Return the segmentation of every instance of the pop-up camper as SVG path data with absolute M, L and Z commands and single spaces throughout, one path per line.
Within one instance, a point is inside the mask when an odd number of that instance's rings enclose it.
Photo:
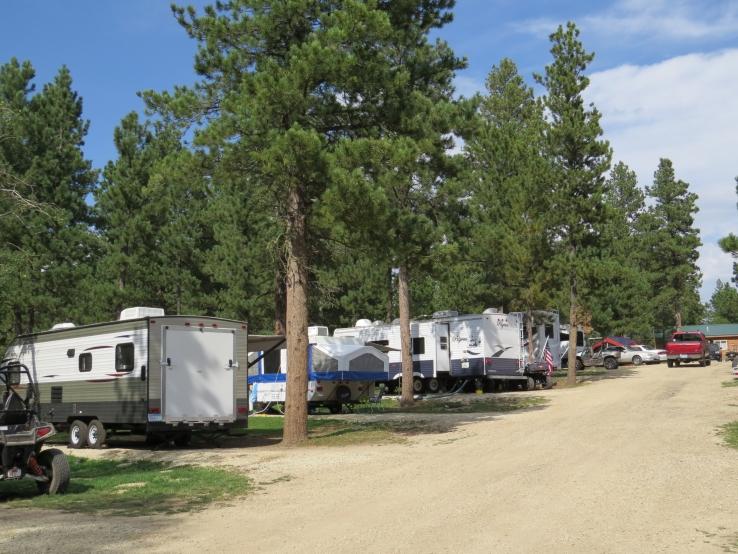
M 341 410 L 342 405 L 355 403 L 372 394 L 375 381 L 386 381 L 388 377 L 388 356 L 375 348 L 365 345 L 360 339 L 329 337 L 327 327 L 315 326 L 309 328 L 308 373 L 308 406 L 312 408 L 325 406 L 335 413 Z M 267 353 L 257 352 L 250 353 L 257 360 L 249 370 L 248 382 L 251 388 L 250 399 L 253 407 L 258 411 L 270 403 L 281 403 L 285 401 L 286 395 L 287 362 L 286 349 L 276 350 Z

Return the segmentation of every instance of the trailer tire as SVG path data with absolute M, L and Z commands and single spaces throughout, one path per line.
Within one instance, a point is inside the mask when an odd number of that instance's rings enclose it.
M 340 413 L 342 408 L 341 404 L 333 404 L 329 406 L 329 410 L 331 414 L 338 414 Z
M 97 419 L 93 419 L 88 425 L 87 443 L 90 448 L 97 449 L 101 448 L 105 442 L 107 433 L 101 421 Z
M 351 391 L 349 387 L 343 385 L 339 385 L 336 389 L 336 398 L 339 404 L 346 403 L 351 401 Z
M 632 363 L 636 366 L 638 366 L 642 364 L 642 358 L 639 356 L 637 355 L 632 357 Z
M 584 365 L 583 361 L 579 358 L 576 358 L 575 364 L 575 368 L 576 372 L 580 372 L 581 371 L 584 369 Z
M 175 446 L 180 447 L 185 447 L 189 446 L 192 436 L 192 432 L 186 431 L 176 435 L 173 440 Z
M 440 392 L 441 386 L 440 381 L 436 378 L 432 378 L 428 380 L 427 385 L 427 389 L 429 393 L 433 393 L 434 394 Z
M 87 424 L 79 420 L 74 420 L 69 427 L 69 435 L 68 444 L 69 448 L 76 449 L 82 448 L 87 445 L 88 435 L 88 428 Z
M 424 391 L 425 385 L 422 379 L 417 377 L 413 379 L 412 388 L 414 394 L 420 394 Z
M 38 457 L 38 463 L 43 468 L 45 475 L 49 478 L 49 482 L 37 482 L 37 486 L 40 493 L 45 494 L 61 494 L 65 492 L 68 487 L 70 479 L 70 470 L 68 460 L 66 456 L 61 450 L 55 449 L 49 449 L 41 452 Z

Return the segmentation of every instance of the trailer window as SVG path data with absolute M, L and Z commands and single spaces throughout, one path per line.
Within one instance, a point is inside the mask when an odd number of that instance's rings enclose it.
M 425 352 L 424 340 L 423 336 L 418 338 L 412 338 L 412 354 L 415 355 L 424 354 Z
M 120 372 L 125 372 L 132 371 L 134 364 L 134 343 L 125 343 L 116 345 L 115 356 L 115 371 Z
M 439 337 L 440 341 L 439 342 L 441 351 L 442 350 L 447 350 L 448 346 L 448 337 L 443 336 Z
M 92 367 L 92 353 L 84 353 L 79 355 L 78 364 L 79 362 L 79 372 L 87 372 L 91 371 Z

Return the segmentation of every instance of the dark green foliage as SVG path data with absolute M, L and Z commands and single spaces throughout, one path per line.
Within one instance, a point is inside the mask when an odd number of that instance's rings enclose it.
M 668 329 L 686 324 L 698 323 L 703 315 L 698 293 L 701 275 L 696 263 L 698 256 L 698 249 L 701 244 L 699 230 L 694 227 L 694 215 L 697 211 L 697 195 L 689 191 L 689 186 L 686 182 L 676 179 L 672 161 L 662 158 L 654 175 L 653 185 L 647 188 L 647 194 L 655 201 L 644 216 L 643 227 L 648 256 L 644 261 L 652 277 L 651 285 L 653 293 L 651 306 L 658 329 Z
M 708 315 L 708 323 L 712 323 L 716 324 L 723 323 L 734 323 L 738 322 L 738 290 L 728 283 L 722 283 L 719 279 L 716 284 L 716 288 L 710 300 Z
M 732 255 L 734 259 L 738 257 L 738 236 L 732 233 L 719 240 L 719 244 L 723 251 Z M 738 263 L 734 262 L 733 267 L 733 281 L 738 283 Z M 736 177 L 736 190 L 738 194 L 738 177 Z
M 5 215 L 0 222 L 0 309 L 4 323 L 0 342 L 5 343 L 14 334 L 47 328 L 57 321 L 87 321 L 97 313 L 93 284 L 95 280 L 94 267 L 102 246 L 99 239 L 89 231 L 92 218 L 86 199 L 97 178 L 81 151 L 89 123 L 82 119 L 82 101 L 73 90 L 70 72 L 63 66 L 53 80 L 32 96 L 34 72 L 30 64 L 13 60 L 0 67 L 0 108 L 3 112 L 0 133 L 0 174 L 6 183 L 27 202 L 18 202 L 19 196 L 3 195 L 0 199 L 0 212 Z M 18 211 L 19 207 L 32 208 Z

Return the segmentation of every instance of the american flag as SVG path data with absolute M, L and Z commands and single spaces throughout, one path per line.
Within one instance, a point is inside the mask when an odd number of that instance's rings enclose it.
M 554 366 L 552 354 L 548 346 L 546 346 L 544 352 L 544 360 L 546 367 L 546 375 L 551 376 L 554 370 Z

